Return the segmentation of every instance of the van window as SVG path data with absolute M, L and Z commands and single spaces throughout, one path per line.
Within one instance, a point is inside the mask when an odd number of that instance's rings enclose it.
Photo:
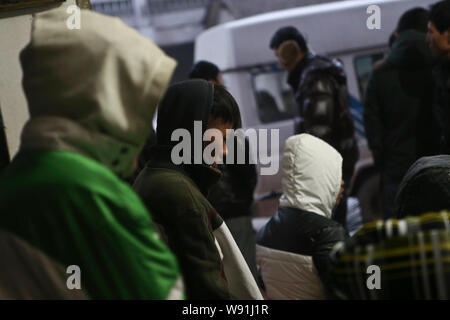
M 292 118 L 294 114 L 295 103 L 294 96 L 291 89 L 286 82 L 287 76 L 286 71 L 278 70 L 274 67 L 274 71 L 252 72 L 253 85 L 255 97 L 258 109 L 258 114 L 259 118 L 262 123 L 267 123 L 279 121 Z
M 382 60 L 385 56 L 384 52 L 377 52 L 379 53 L 367 54 L 358 56 L 354 58 L 355 70 L 356 74 L 360 93 L 361 101 L 364 101 L 365 94 L 370 76 L 374 68 L 374 66 L 378 61 Z

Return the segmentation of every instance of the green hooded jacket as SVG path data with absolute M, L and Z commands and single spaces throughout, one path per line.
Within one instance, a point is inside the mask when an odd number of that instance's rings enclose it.
M 21 61 L 24 75 L 23 84 L 29 107 L 30 119 L 23 128 L 19 153 L 0 176 L 0 227 L 17 236 L 45 254 L 65 268 L 74 264 L 80 268 L 81 289 L 85 290 L 91 298 L 106 299 L 162 299 L 183 297 L 183 285 L 176 259 L 156 233 L 150 214 L 134 191 L 118 177 L 132 172 L 132 165 L 150 130 L 149 126 L 159 98 L 163 94 L 176 63 L 150 41 L 118 20 L 82 9 L 81 13 L 82 29 L 70 30 L 66 27 L 67 13 L 60 8 L 34 16 L 31 41 L 21 53 Z

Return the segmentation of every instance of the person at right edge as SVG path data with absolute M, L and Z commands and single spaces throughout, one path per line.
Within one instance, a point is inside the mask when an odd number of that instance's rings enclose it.
M 450 154 L 450 0 L 446 0 L 439 2 L 432 6 L 429 19 L 428 27 L 427 42 L 428 42 L 436 63 L 433 69 L 433 74 L 435 82 L 434 110 L 435 116 L 440 132 L 440 141 L 441 145 L 440 154 Z
M 19 152 L 0 175 L 0 247 L 2 263 L 0 267 L 0 297 L 27 298 L 65 298 L 72 290 L 65 282 L 55 294 L 50 289 L 60 282 L 40 284 L 58 275 L 48 262 L 40 268 L 36 263 L 44 256 L 65 270 L 70 266 L 78 266 L 80 287 L 91 299 L 181 299 L 185 297 L 184 286 L 176 258 L 159 238 L 151 214 L 135 192 L 121 180 L 133 171 L 137 157 L 150 131 L 150 125 L 158 102 L 166 90 L 176 63 L 152 42 L 118 19 L 87 10 L 81 10 L 82 29 L 74 31 L 66 28 L 67 13 L 62 7 L 34 15 L 32 19 L 31 40 L 19 54 L 23 74 L 22 85 L 27 100 L 30 119 L 24 124 Z M 8 279 L 18 274 L 17 270 L 27 270 L 15 281 L 4 281 L 8 267 L 16 272 L 8 273 Z M 5 271 L 4 261 L 10 261 Z
M 299 30 L 291 26 L 279 29 L 273 36 L 270 43 L 270 48 L 275 52 L 280 64 L 288 73 L 288 83 L 294 92 L 298 108 L 298 112 L 295 121 L 295 134 L 308 133 L 325 141 L 335 148 L 343 158 L 343 177 L 345 189 L 344 197 L 333 213 L 333 219 L 346 227 L 347 205 L 347 198 L 351 179 L 353 175 L 355 165 L 359 157 L 359 152 L 355 136 L 354 122 L 349 108 L 349 104 L 346 75 L 341 65 L 338 61 L 314 54 L 309 50 L 305 39 Z
M 400 183 L 408 168 L 420 157 L 437 154 L 439 150 L 439 139 L 437 134 L 434 130 L 432 108 L 433 94 L 432 57 L 426 43 L 426 35 L 428 16 L 428 10 L 421 8 L 414 8 L 404 13 L 399 20 L 395 35 L 396 39 L 389 55 L 385 62 L 371 74 L 366 94 L 364 119 L 368 142 L 373 155 L 375 165 L 381 174 L 382 180 L 383 218 L 388 219 L 393 217 L 393 203 Z

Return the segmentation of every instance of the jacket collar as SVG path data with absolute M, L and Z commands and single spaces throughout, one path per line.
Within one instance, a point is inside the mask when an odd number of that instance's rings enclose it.
M 162 145 L 157 145 L 150 148 L 151 156 L 146 166 L 152 168 L 162 168 L 176 171 L 190 178 L 197 186 L 205 197 L 207 196 L 211 187 L 218 182 L 222 175 L 221 171 L 204 164 L 183 164 L 177 165 L 172 162 L 171 157 L 171 152 L 172 148 L 170 146 Z

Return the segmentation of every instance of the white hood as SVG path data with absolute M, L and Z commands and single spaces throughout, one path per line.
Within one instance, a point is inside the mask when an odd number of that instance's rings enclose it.
M 142 147 L 149 133 L 153 116 L 158 102 L 165 91 L 176 64 L 174 60 L 166 56 L 154 43 L 126 25 L 119 19 L 106 16 L 86 10 L 81 10 L 81 29 L 68 29 L 66 23 L 70 15 L 62 8 L 34 15 L 31 41 L 20 54 L 23 71 L 23 87 L 28 103 L 31 119 L 26 125 L 22 134 L 21 149 L 65 150 L 80 153 L 99 161 L 118 174 L 128 174 L 132 169 L 132 163 Z
M 342 157 L 336 150 L 325 142 L 315 137 L 308 134 L 299 134 L 291 137 L 287 139 L 283 154 L 282 167 L 283 173 L 282 184 L 283 194 L 280 200 L 280 207 L 292 207 L 322 215 L 326 217 L 330 218 L 339 193 L 342 176 Z

